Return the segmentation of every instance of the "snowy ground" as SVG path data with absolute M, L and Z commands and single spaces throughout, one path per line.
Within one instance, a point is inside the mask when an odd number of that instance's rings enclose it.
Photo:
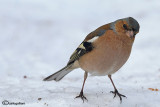
M 126 0 L 121 1 L 99 0 L 55 0 L 0 0 L 0 103 L 0 107 L 5 107 L 1 102 L 7 100 L 10 102 L 23 102 L 26 104 L 14 106 L 31 107 L 100 107 L 160 107 L 160 91 L 152 91 L 147 88 L 152 88 L 160 90 L 160 34 L 159 30 L 160 8 L 160 0 L 136 0 L 132 1 Z M 109 92 L 113 90 L 111 83 L 107 76 L 105 77 L 93 77 L 91 76 L 87 79 L 84 91 L 85 96 L 88 98 L 88 102 L 82 102 L 81 99 L 74 99 L 75 96 L 79 94 L 82 84 L 84 71 L 77 69 L 65 77 L 62 81 L 58 82 L 53 81 L 49 82 L 43 82 L 42 79 L 47 76 L 55 72 L 64 66 L 65 66 L 71 54 L 81 42 L 87 34 L 102 25 L 120 18 L 131 16 L 138 20 L 141 26 L 140 31 L 136 38 L 130 58 L 123 68 L 118 72 L 113 75 L 113 79 L 120 92 L 128 97 L 124 99 L 121 105 L 118 97 L 113 99 L 113 95 Z

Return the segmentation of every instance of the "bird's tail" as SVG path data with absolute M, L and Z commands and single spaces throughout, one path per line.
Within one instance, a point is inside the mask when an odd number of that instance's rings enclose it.
M 45 78 L 43 81 L 51 81 L 52 80 L 59 81 L 66 75 L 72 71 L 74 69 L 71 67 L 72 65 L 73 64 L 69 65 L 68 65 L 63 68 L 55 73 Z

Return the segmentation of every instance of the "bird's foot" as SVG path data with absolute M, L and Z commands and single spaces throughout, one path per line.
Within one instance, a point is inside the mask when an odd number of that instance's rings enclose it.
M 113 98 L 117 97 L 115 96 L 118 95 L 119 96 L 121 103 L 122 101 L 122 97 L 126 97 L 127 98 L 126 96 L 119 93 L 117 89 L 114 91 L 109 91 L 114 94 L 114 97 Z
M 86 100 L 88 101 L 86 97 L 84 95 L 82 90 L 79 95 L 74 98 L 79 98 L 79 97 L 83 100 L 83 104 L 85 99 Z

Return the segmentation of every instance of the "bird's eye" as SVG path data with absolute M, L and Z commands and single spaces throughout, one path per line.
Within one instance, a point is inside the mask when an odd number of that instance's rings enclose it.
M 125 24 L 123 24 L 123 28 L 127 30 L 127 25 Z

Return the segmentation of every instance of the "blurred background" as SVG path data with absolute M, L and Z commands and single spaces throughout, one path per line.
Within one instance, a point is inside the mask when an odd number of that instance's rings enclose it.
M 160 34 L 159 30 L 160 8 L 160 2 L 157 0 L 135 0 L 131 2 L 127 0 L 121 1 L 93 0 L 95 1 L 85 0 L 78 1 L 72 0 L 61 0 L 57 1 L 53 0 L 0 0 L 0 74 L 3 75 L 17 76 L 28 75 L 33 76 L 46 75 L 56 71 L 65 66 L 69 58 L 72 53 L 77 47 L 85 37 L 86 35 L 100 26 L 116 20 L 122 18 L 131 16 L 138 20 L 140 24 L 140 31 L 136 38 L 131 56 L 129 60 L 125 66 L 125 72 L 133 75 L 136 73 L 152 73 L 156 71 L 160 68 L 160 61 L 159 63 L 160 55 Z
M 160 84 L 160 26 L 159 28 L 160 20 L 160 0 L 136 0 L 132 1 L 126 0 L 121 1 L 121 0 L 54 0 L 0 0 L 0 77 L 1 75 L 0 81 L 3 81 L 7 78 L 23 78 L 24 75 L 31 78 L 38 78 L 40 81 L 45 77 L 55 72 L 65 66 L 69 58 L 72 53 L 77 47 L 85 37 L 85 36 L 98 27 L 121 18 L 129 17 L 129 16 L 134 18 L 139 22 L 140 26 L 140 32 L 136 36 L 131 55 L 128 61 L 119 72 L 114 75 L 115 81 L 119 81 L 123 82 L 127 81 L 132 84 L 139 82 L 139 84 L 146 84 L 150 81 L 155 83 L 155 88 L 159 88 Z M 77 69 L 67 76 L 66 78 L 79 79 L 83 80 L 83 72 L 81 69 Z M 104 79 L 105 77 L 101 77 Z

